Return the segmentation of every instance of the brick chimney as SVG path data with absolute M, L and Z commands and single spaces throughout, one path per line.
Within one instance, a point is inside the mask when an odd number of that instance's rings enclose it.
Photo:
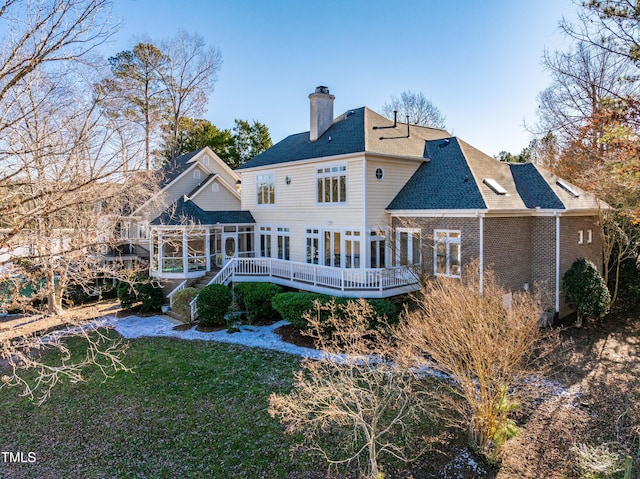
M 310 140 L 315 141 L 333 124 L 333 104 L 335 97 L 329 93 L 329 89 L 324 86 L 318 86 L 313 93 L 309 95 L 310 103 Z

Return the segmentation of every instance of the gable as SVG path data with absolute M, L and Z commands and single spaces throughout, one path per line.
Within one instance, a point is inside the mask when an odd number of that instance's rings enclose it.
M 198 187 L 195 191 L 187 196 L 201 208 L 206 211 L 225 210 L 239 210 L 241 206 L 240 196 L 238 192 L 229 185 L 217 175 L 213 174 L 206 182 Z

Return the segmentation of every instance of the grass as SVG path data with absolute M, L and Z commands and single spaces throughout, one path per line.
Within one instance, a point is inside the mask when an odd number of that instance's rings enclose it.
M 290 389 L 292 374 L 298 367 L 298 359 L 289 355 L 264 350 L 215 343 L 173 340 L 164 338 L 146 338 L 132 341 L 124 363 L 135 368 L 133 373 L 120 372 L 108 380 L 90 370 L 85 383 L 57 385 L 47 403 L 39 406 L 19 396 L 19 390 L 0 390 L 0 451 L 36 453 L 36 463 L 12 464 L 0 461 L 0 478 L 162 478 L 191 477 L 224 478 L 297 477 L 301 471 L 324 469 L 309 456 L 291 456 L 289 451 L 297 438 L 285 435 L 280 424 L 267 413 L 268 397 L 271 392 L 285 392 Z M 81 352 L 83 343 L 77 339 L 72 346 Z

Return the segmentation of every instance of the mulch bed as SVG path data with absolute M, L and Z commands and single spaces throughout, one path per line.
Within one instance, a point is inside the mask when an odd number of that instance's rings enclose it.
M 286 325 L 278 328 L 274 331 L 277 334 L 281 337 L 283 341 L 298 346 L 307 348 L 316 349 L 315 342 L 311 337 L 303 335 L 300 330 L 290 325 Z

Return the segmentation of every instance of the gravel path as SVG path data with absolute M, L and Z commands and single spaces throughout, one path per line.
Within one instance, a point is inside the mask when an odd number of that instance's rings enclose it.
M 173 337 L 186 340 L 194 340 L 213 341 L 237 344 L 274 350 L 304 357 L 321 358 L 322 352 L 312 349 L 298 346 L 285 342 L 273 331 L 289 323 L 285 321 L 280 321 L 268 326 L 258 326 L 242 325 L 239 332 L 229 333 L 225 330 L 210 332 L 201 332 L 193 328 L 183 331 L 173 330 L 176 324 L 162 316 L 154 316 L 146 317 L 130 316 L 122 318 L 109 316 L 105 318 L 114 329 L 125 338 L 132 339 L 152 336 Z

